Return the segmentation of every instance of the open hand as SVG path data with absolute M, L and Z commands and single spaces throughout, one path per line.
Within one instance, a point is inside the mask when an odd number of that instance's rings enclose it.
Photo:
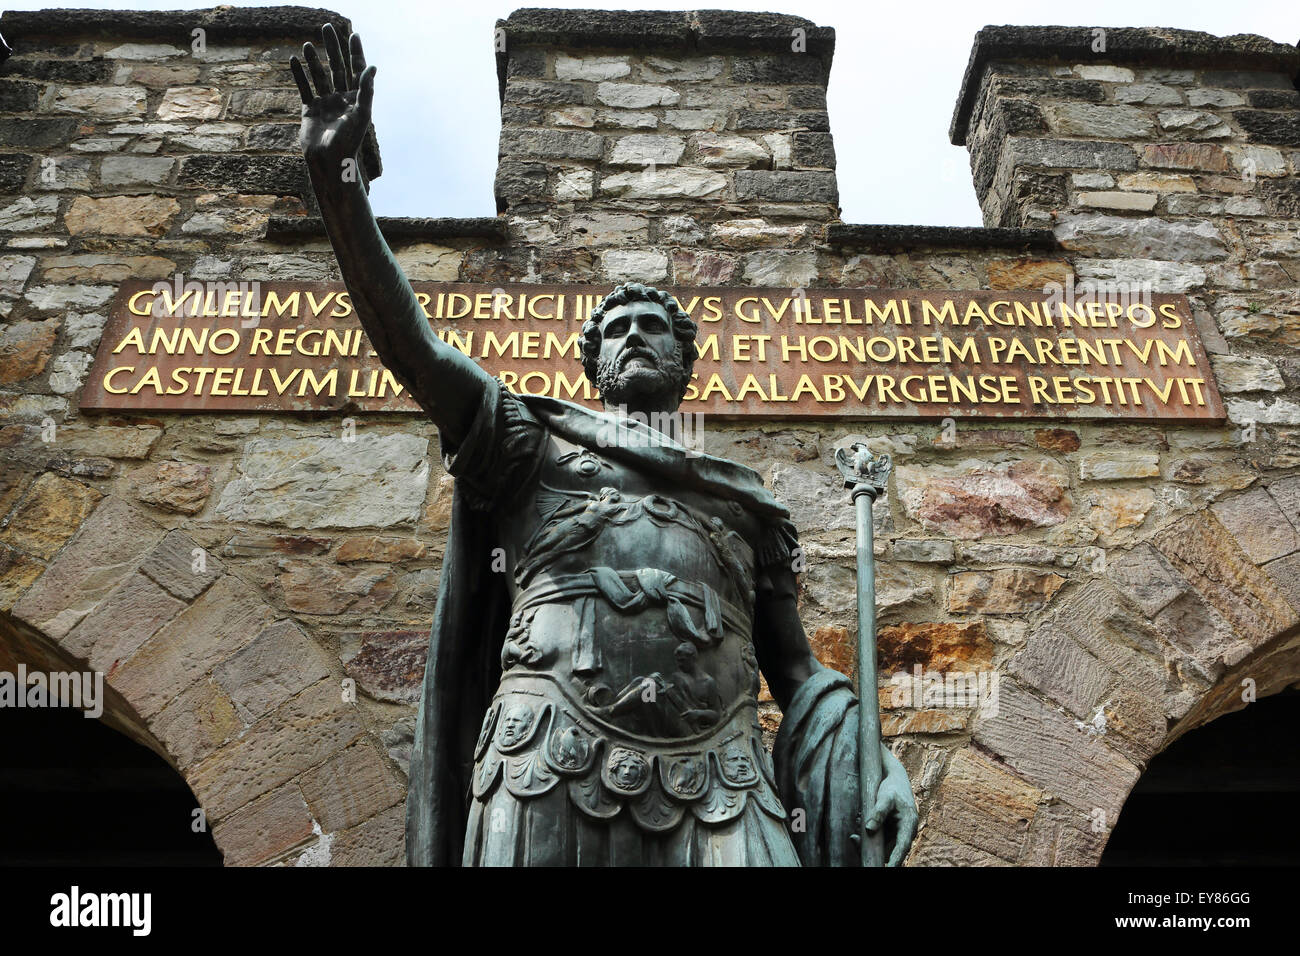
M 330 23 L 322 26 L 322 42 L 328 62 L 328 70 L 322 63 L 315 47 L 310 42 L 303 45 L 303 60 L 291 56 L 290 66 L 303 101 L 300 134 L 300 145 L 308 162 L 323 172 L 340 170 L 347 160 L 360 164 L 357 155 L 370 125 L 376 67 L 366 65 L 360 37 L 353 33 L 349 39 L 350 56 L 345 56 L 336 31 Z

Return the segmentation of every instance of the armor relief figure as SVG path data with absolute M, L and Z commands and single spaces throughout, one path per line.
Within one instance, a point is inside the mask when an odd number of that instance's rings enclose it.
M 580 336 L 583 371 L 600 391 L 603 413 L 553 398 L 514 394 L 434 334 L 370 210 L 359 154 L 370 124 L 376 74 L 355 34 L 346 43 L 326 24 L 320 49 L 309 42 L 289 64 L 303 100 L 300 141 L 324 223 L 359 318 L 378 355 L 438 428 L 443 463 L 457 480 L 411 764 L 407 812 L 407 852 L 410 865 L 859 865 L 858 702 L 848 678 L 816 661 L 795 607 L 797 534 L 788 513 L 747 466 L 686 449 L 671 426 L 693 372 L 696 325 L 669 292 L 630 282 L 612 290 L 586 320 Z M 885 776 L 866 828 L 884 833 L 888 862 L 898 866 L 915 835 L 917 816 L 909 781 L 899 761 L 879 741 Z M 760 673 L 785 715 L 771 756 L 764 748 L 756 715 Z

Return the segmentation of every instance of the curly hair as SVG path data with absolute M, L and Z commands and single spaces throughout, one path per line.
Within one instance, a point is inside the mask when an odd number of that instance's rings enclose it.
M 597 385 L 597 367 L 602 342 L 601 323 L 608 310 L 634 302 L 653 302 L 663 307 L 668 315 L 674 337 L 677 341 L 681 363 L 684 369 L 683 394 L 689 381 L 698 352 L 696 341 L 698 326 L 683 309 L 672 294 L 634 281 L 619 285 L 595 307 L 583 325 L 580 338 L 584 373 L 592 385 Z

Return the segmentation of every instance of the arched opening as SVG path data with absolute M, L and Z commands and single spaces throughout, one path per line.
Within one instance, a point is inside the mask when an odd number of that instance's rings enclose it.
M 0 865 L 126 865 L 220 866 L 223 860 L 208 826 L 194 827 L 194 811 L 200 807 L 181 774 L 162 755 L 166 752 L 117 692 L 104 680 L 98 702 L 103 716 L 89 719 L 79 707 L 17 707 L 12 700 L 0 709 Z M 85 668 L 62 653 L 52 641 L 13 618 L 0 613 L 0 678 L 7 678 L 12 689 L 32 674 L 83 674 Z
M 207 827 L 195 831 L 193 814 L 198 804 L 182 777 L 154 752 L 95 719 L 87 719 L 79 709 L 57 708 L 0 710 L 0 865 L 118 865 L 221 866 L 222 858 Z
M 1220 717 L 1182 736 L 1154 758 L 1126 801 L 1099 864 L 1104 866 L 1173 865 L 1209 866 L 1292 865 L 1300 855 L 1300 833 L 1291 823 L 1300 790 L 1300 750 L 1295 739 L 1300 727 L 1300 690 L 1293 687 Z

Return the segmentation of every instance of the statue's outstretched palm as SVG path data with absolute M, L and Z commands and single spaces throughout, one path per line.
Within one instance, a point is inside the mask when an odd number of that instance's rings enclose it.
M 290 66 L 303 101 L 300 144 L 309 162 L 337 168 L 346 160 L 355 159 L 370 125 L 376 67 L 366 65 L 359 35 L 351 34 L 349 41 L 349 55 L 345 56 L 337 34 L 332 25 L 326 24 L 322 29 L 322 42 L 329 66 L 324 65 L 312 43 L 303 44 L 303 60 L 292 56 Z

